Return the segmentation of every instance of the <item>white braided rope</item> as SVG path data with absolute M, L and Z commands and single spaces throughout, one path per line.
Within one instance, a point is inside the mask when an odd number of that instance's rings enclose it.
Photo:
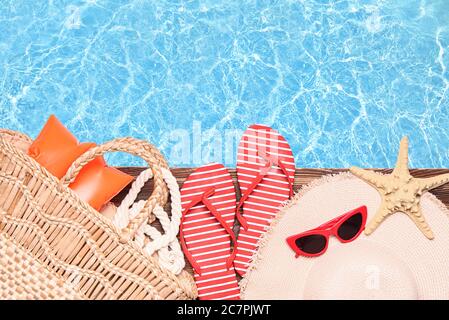
M 139 206 L 142 211 L 143 206 L 144 208 L 145 201 L 142 200 L 136 203 L 135 202 L 137 197 L 144 185 L 147 181 L 153 178 L 153 173 L 150 167 L 140 173 L 140 174 L 133 183 L 128 194 L 126 196 L 118 208 L 112 222 L 117 228 L 121 229 L 125 228 L 129 223 L 129 221 L 140 211 L 136 210 L 130 216 L 130 207 L 132 206 L 133 208 Z
M 145 222 L 137 230 L 134 241 L 146 251 L 150 255 L 157 253 L 159 261 L 161 265 L 175 274 L 179 274 L 185 266 L 185 262 L 183 253 L 177 238 L 182 213 L 179 187 L 175 178 L 169 170 L 162 168 L 162 174 L 170 192 L 172 212 L 171 219 L 169 218 L 167 213 L 158 205 L 152 210 L 155 217 L 159 219 L 164 231 L 163 236 L 156 228 Z M 128 194 L 117 209 L 116 214 L 113 219 L 113 223 L 119 228 L 123 228 L 127 226 L 130 220 L 138 214 L 143 208 L 145 204 L 144 200 L 134 202 L 146 182 L 153 177 L 153 173 L 151 169 L 147 169 L 140 174 L 132 185 Z M 147 237 L 153 241 L 144 241 Z

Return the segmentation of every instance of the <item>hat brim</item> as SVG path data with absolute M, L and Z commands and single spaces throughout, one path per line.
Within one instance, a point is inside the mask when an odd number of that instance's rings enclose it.
M 417 292 L 404 292 L 403 297 L 413 297 L 421 299 L 448 299 L 449 292 L 449 209 L 431 193 L 426 193 L 422 196 L 421 203 L 423 215 L 436 236 L 433 240 L 427 239 L 408 216 L 400 212 L 389 216 L 370 237 L 363 234 L 352 243 L 341 243 L 335 238 L 330 239 L 328 251 L 322 256 L 311 258 L 300 257 L 296 259 L 294 253 L 287 245 L 285 239 L 290 236 L 313 228 L 343 213 L 363 205 L 368 207 L 368 221 L 374 216 L 380 204 L 380 196 L 376 190 L 364 182 L 348 173 L 331 176 L 326 176 L 313 182 L 304 188 L 283 208 L 265 236 L 260 241 L 260 249 L 254 256 L 248 272 L 241 282 L 242 299 L 301 299 L 313 297 L 307 290 L 311 285 L 313 270 L 327 263 L 335 263 L 334 252 L 340 252 L 350 257 L 352 252 L 360 259 L 360 246 L 368 242 L 366 255 L 381 267 L 386 264 L 399 266 L 393 272 L 404 273 L 404 279 L 411 279 L 413 288 L 404 285 L 403 290 Z M 388 263 L 384 258 L 376 260 L 382 251 L 388 251 Z M 394 294 L 386 294 L 384 298 L 394 297 Z M 390 289 L 387 282 L 385 292 Z M 350 294 L 346 297 L 358 298 Z M 375 298 L 383 298 L 375 294 Z M 338 299 L 343 297 L 332 297 Z

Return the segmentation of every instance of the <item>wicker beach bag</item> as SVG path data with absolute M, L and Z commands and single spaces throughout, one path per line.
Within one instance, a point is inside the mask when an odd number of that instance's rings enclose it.
M 131 138 L 116 139 L 91 149 L 75 161 L 65 176 L 60 181 L 25 153 L 31 140 L 25 135 L 10 130 L 0 130 L 0 256 L 6 253 L 7 257 L 0 260 L 0 298 L 5 299 L 23 298 L 96 299 L 194 299 L 197 294 L 195 285 L 191 276 L 185 271 L 175 275 L 159 265 L 156 258 L 146 255 L 132 240 L 135 232 L 142 223 L 153 220 L 152 212 L 156 205 L 162 206 L 167 202 L 168 192 L 159 168 L 168 168 L 166 161 L 156 148 L 147 142 Z M 140 213 L 132 219 L 124 229 L 119 230 L 106 218 L 80 199 L 68 186 L 84 166 L 96 157 L 109 152 L 126 152 L 140 157 L 146 161 L 153 171 L 153 192 Z M 29 287 L 33 291 L 27 294 L 21 292 Z M 60 296 L 54 298 L 53 292 Z
M 10 239 L 8 235 L 4 233 L 0 233 L 0 299 L 41 300 L 52 300 L 56 299 L 73 300 L 81 300 L 85 298 L 78 289 L 67 282 L 59 275 L 36 259 L 31 253 L 26 251 L 21 245 Z

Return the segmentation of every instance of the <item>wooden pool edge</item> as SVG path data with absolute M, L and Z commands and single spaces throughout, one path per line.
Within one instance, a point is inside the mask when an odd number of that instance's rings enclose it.
M 308 184 L 314 180 L 326 175 L 336 174 L 348 171 L 350 169 L 330 168 L 326 168 L 320 169 L 316 168 L 297 168 L 295 173 L 294 190 L 297 191 L 303 186 Z M 437 168 L 430 168 L 428 169 L 410 169 L 412 176 L 419 178 L 424 178 L 442 174 L 449 173 L 449 169 Z M 429 191 L 433 194 L 449 208 L 449 183 Z M 181 186 L 190 173 L 194 171 L 197 168 L 171 168 L 172 173 L 176 178 L 179 185 Z M 119 167 L 118 169 L 135 177 L 143 170 L 146 168 L 142 167 Z M 151 183 L 149 186 L 143 190 L 139 196 L 139 199 L 144 199 L 148 197 L 152 190 Z M 127 193 L 129 189 L 124 189 L 114 200 L 115 203 L 119 203 Z M 234 185 L 237 186 L 236 168 L 228 168 L 234 182 Z M 371 169 L 378 172 L 385 173 L 391 173 L 392 169 Z M 236 188 L 237 197 L 240 198 L 239 190 L 240 189 Z

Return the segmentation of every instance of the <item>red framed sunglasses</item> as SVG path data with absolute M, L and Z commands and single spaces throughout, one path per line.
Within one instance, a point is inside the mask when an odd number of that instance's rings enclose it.
M 327 251 L 330 235 L 335 236 L 340 242 L 345 243 L 355 240 L 361 233 L 365 227 L 367 216 L 367 210 L 366 206 L 362 206 L 329 221 L 312 230 L 306 231 L 296 235 L 291 236 L 286 239 L 287 243 L 296 254 L 296 258 L 300 256 L 315 257 L 321 255 Z

